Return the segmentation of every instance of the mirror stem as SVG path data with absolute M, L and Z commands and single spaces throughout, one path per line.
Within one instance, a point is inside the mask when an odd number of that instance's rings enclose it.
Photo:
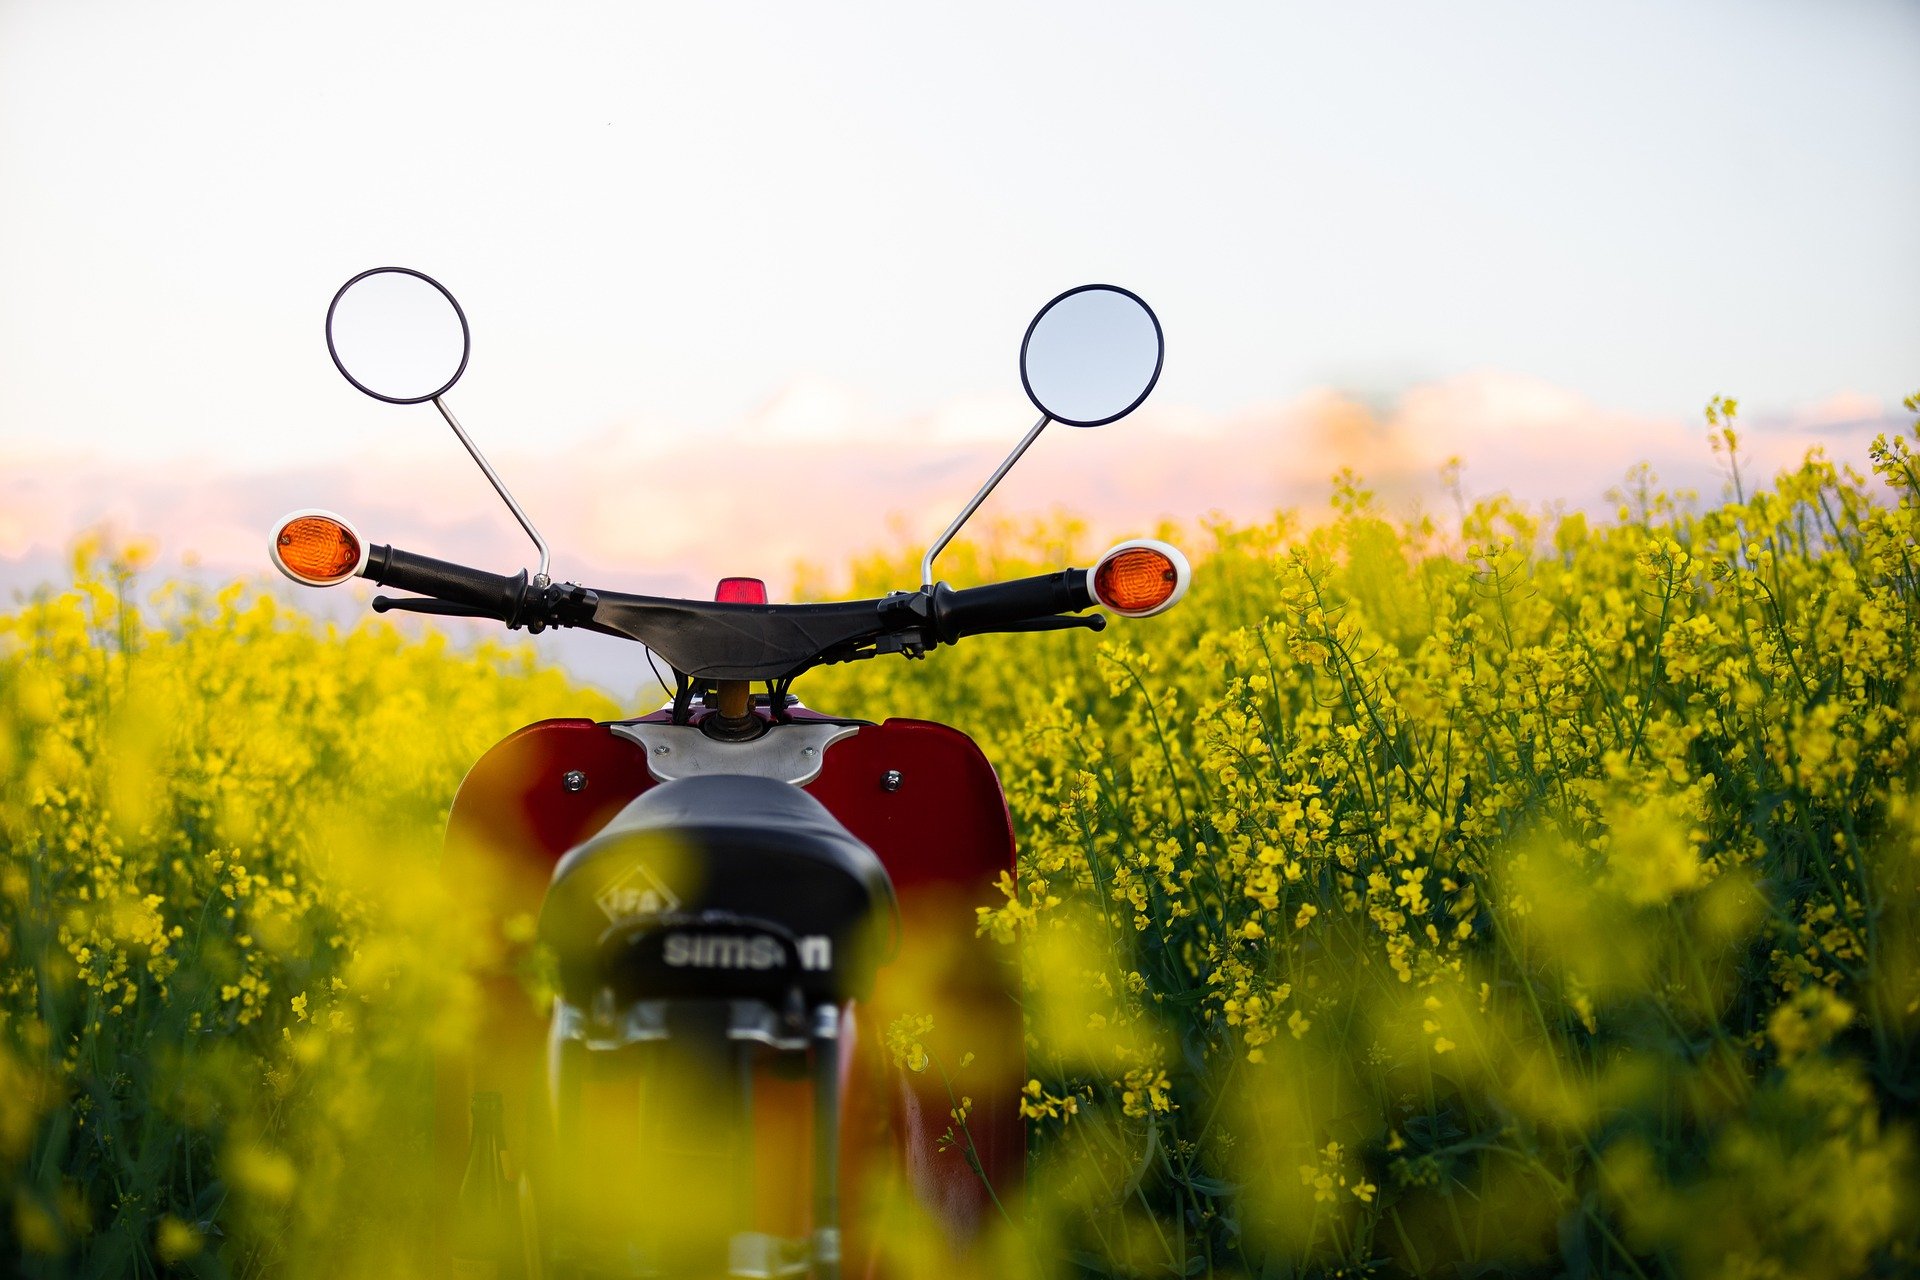
M 550 561 L 548 545 L 534 527 L 524 511 L 509 492 L 501 479 L 445 404 L 442 398 L 435 396 L 432 401 L 535 545 L 539 555 L 539 561 L 533 585 L 542 588 L 550 584 L 549 569 Z
M 1044 413 L 1022 440 L 1016 446 L 926 554 L 922 562 L 922 588 L 930 588 L 933 582 L 932 567 L 935 559 L 1024 453 L 1052 419 Z

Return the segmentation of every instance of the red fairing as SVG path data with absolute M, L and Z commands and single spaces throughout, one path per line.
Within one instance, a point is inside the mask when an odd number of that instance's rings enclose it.
M 975 936 L 976 908 L 1001 904 L 1000 878 L 1014 869 L 1013 835 L 1005 799 L 991 766 L 970 738 L 948 727 L 925 721 L 892 720 L 862 729 L 828 749 L 821 774 L 806 788 L 878 855 L 893 881 L 902 912 L 901 952 L 882 970 L 871 1001 L 855 1013 L 855 1054 L 843 1100 L 849 1275 L 871 1270 L 856 1208 L 885 1169 L 905 1178 L 915 1198 L 945 1224 L 955 1247 L 964 1247 L 993 1211 L 991 1201 L 961 1154 L 937 1148 L 953 1105 L 937 1070 L 913 1073 L 894 1066 L 881 1044 L 886 1027 L 903 1014 L 931 1014 L 936 1028 L 925 1042 L 974 1105 L 967 1129 L 1003 1203 L 1020 1188 L 1025 1166 L 1025 1136 L 1016 1101 L 1025 1070 L 1017 969 L 1008 951 Z M 464 779 L 449 818 L 444 874 L 482 907 L 499 932 L 502 963 L 491 978 L 476 1052 L 469 1061 L 442 1063 L 439 1105 L 442 1193 L 451 1198 L 464 1162 L 466 1110 L 473 1089 L 496 1089 L 508 1100 L 508 1145 L 526 1142 L 525 1118 L 540 1096 L 538 1070 L 546 1028 L 519 984 L 508 922 L 538 914 L 553 864 L 652 784 L 641 746 L 590 720 L 551 720 L 524 728 L 490 749 Z M 793 1213 L 804 1214 L 804 1181 L 789 1168 L 778 1181 L 794 1187 Z M 797 710 L 796 719 L 825 718 Z
M 967 1131 L 1003 1203 L 1024 1179 L 1026 1137 L 1016 1101 L 1026 1074 L 1016 966 L 1006 949 L 976 937 L 976 908 L 1004 901 L 997 882 L 1015 866 L 1011 820 L 996 774 L 972 740 L 949 727 L 925 721 L 889 720 L 831 748 L 821 776 L 807 788 L 879 856 L 893 880 L 902 911 L 902 953 L 880 974 L 861 1044 L 868 1051 L 891 1020 L 905 1014 L 932 1014 L 936 1028 L 927 1041 L 955 1082 L 954 1090 L 975 1100 Z M 889 1149 L 896 1151 L 919 1201 L 937 1212 L 957 1241 L 971 1237 L 993 1209 L 983 1187 L 959 1153 L 938 1150 L 937 1139 L 949 1129 L 952 1102 L 938 1072 L 906 1073 L 882 1059 L 891 1104 Z M 888 791 L 889 773 L 898 773 L 898 790 Z M 963 1072 L 957 1066 L 967 1052 L 975 1058 Z

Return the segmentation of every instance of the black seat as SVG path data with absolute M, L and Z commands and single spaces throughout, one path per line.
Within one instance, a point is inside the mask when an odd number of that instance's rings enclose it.
M 590 953 L 656 918 L 663 921 L 713 913 L 770 921 L 799 938 L 811 935 L 836 939 L 834 950 L 869 932 L 868 923 L 896 913 L 892 884 L 877 856 L 843 826 L 815 798 L 795 785 L 760 777 L 717 774 L 665 782 L 640 795 L 589 840 L 572 850 L 555 866 L 540 933 L 559 952 L 565 969 L 575 960 L 588 965 Z
M 811 795 L 797 786 L 767 778 L 737 775 L 688 777 L 658 785 L 637 797 L 591 839 L 566 855 L 556 867 L 553 882 L 557 887 L 570 873 L 570 865 L 592 859 L 595 850 L 638 833 L 657 833 L 688 842 L 703 853 L 723 859 L 731 855 L 772 853 L 833 866 L 864 887 L 876 906 L 891 902 L 891 882 L 876 855 Z

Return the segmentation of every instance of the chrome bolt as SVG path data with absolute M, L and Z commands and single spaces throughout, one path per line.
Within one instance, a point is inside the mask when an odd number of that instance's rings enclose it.
M 882 783 L 883 789 L 889 792 L 897 792 L 901 787 L 903 780 L 902 772 L 895 770 L 888 770 L 883 774 Z
M 574 769 L 566 772 L 563 776 L 562 783 L 565 790 L 570 793 L 578 793 L 586 788 L 588 780 L 587 776 L 582 770 Z
M 654 746 L 653 751 L 655 755 L 663 756 L 669 753 L 670 747 L 665 744 Z
M 803 756 L 812 756 L 817 754 L 817 749 L 813 747 L 809 746 L 803 748 L 802 751 Z

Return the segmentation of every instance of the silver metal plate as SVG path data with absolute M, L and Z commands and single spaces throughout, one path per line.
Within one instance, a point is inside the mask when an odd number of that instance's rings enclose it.
M 650 775 L 662 782 L 688 777 L 713 775 L 756 776 L 803 786 L 819 776 L 828 747 L 858 732 L 860 725 L 801 723 L 771 726 L 763 736 L 748 742 L 722 742 L 709 737 L 696 727 L 653 723 L 610 724 L 611 731 L 643 746 Z
M 559 999 L 554 1006 L 551 1034 L 558 1039 L 579 1042 L 592 1052 L 615 1051 L 636 1043 L 667 1040 L 671 1038 L 666 1022 L 666 1006 L 662 1001 L 641 1001 L 633 1003 L 615 1020 L 610 1017 L 599 1017 Z M 607 991 L 605 1004 L 611 1004 L 611 993 Z
M 786 1277 L 804 1277 L 812 1271 L 812 1260 L 807 1241 L 800 1239 L 786 1239 L 763 1233 L 738 1233 L 730 1238 L 728 1277 L 740 1277 L 752 1280 L 779 1280 Z
M 558 1039 L 579 1042 L 591 1053 L 616 1051 L 638 1043 L 672 1040 L 673 1036 L 668 1023 L 670 1000 L 639 1000 L 620 1011 L 613 1010 L 613 992 L 603 988 L 595 1002 L 602 1007 L 592 1013 L 562 1000 L 555 1001 L 551 1034 Z M 730 999 L 727 1037 L 730 1041 L 763 1044 L 777 1051 L 805 1053 L 811 1045 L 805 1034 L 785 1034 L 782 1016 L 771 1006 L 760 1000 Z M 824 1007 L 836 1013 L 834 1006 Z

